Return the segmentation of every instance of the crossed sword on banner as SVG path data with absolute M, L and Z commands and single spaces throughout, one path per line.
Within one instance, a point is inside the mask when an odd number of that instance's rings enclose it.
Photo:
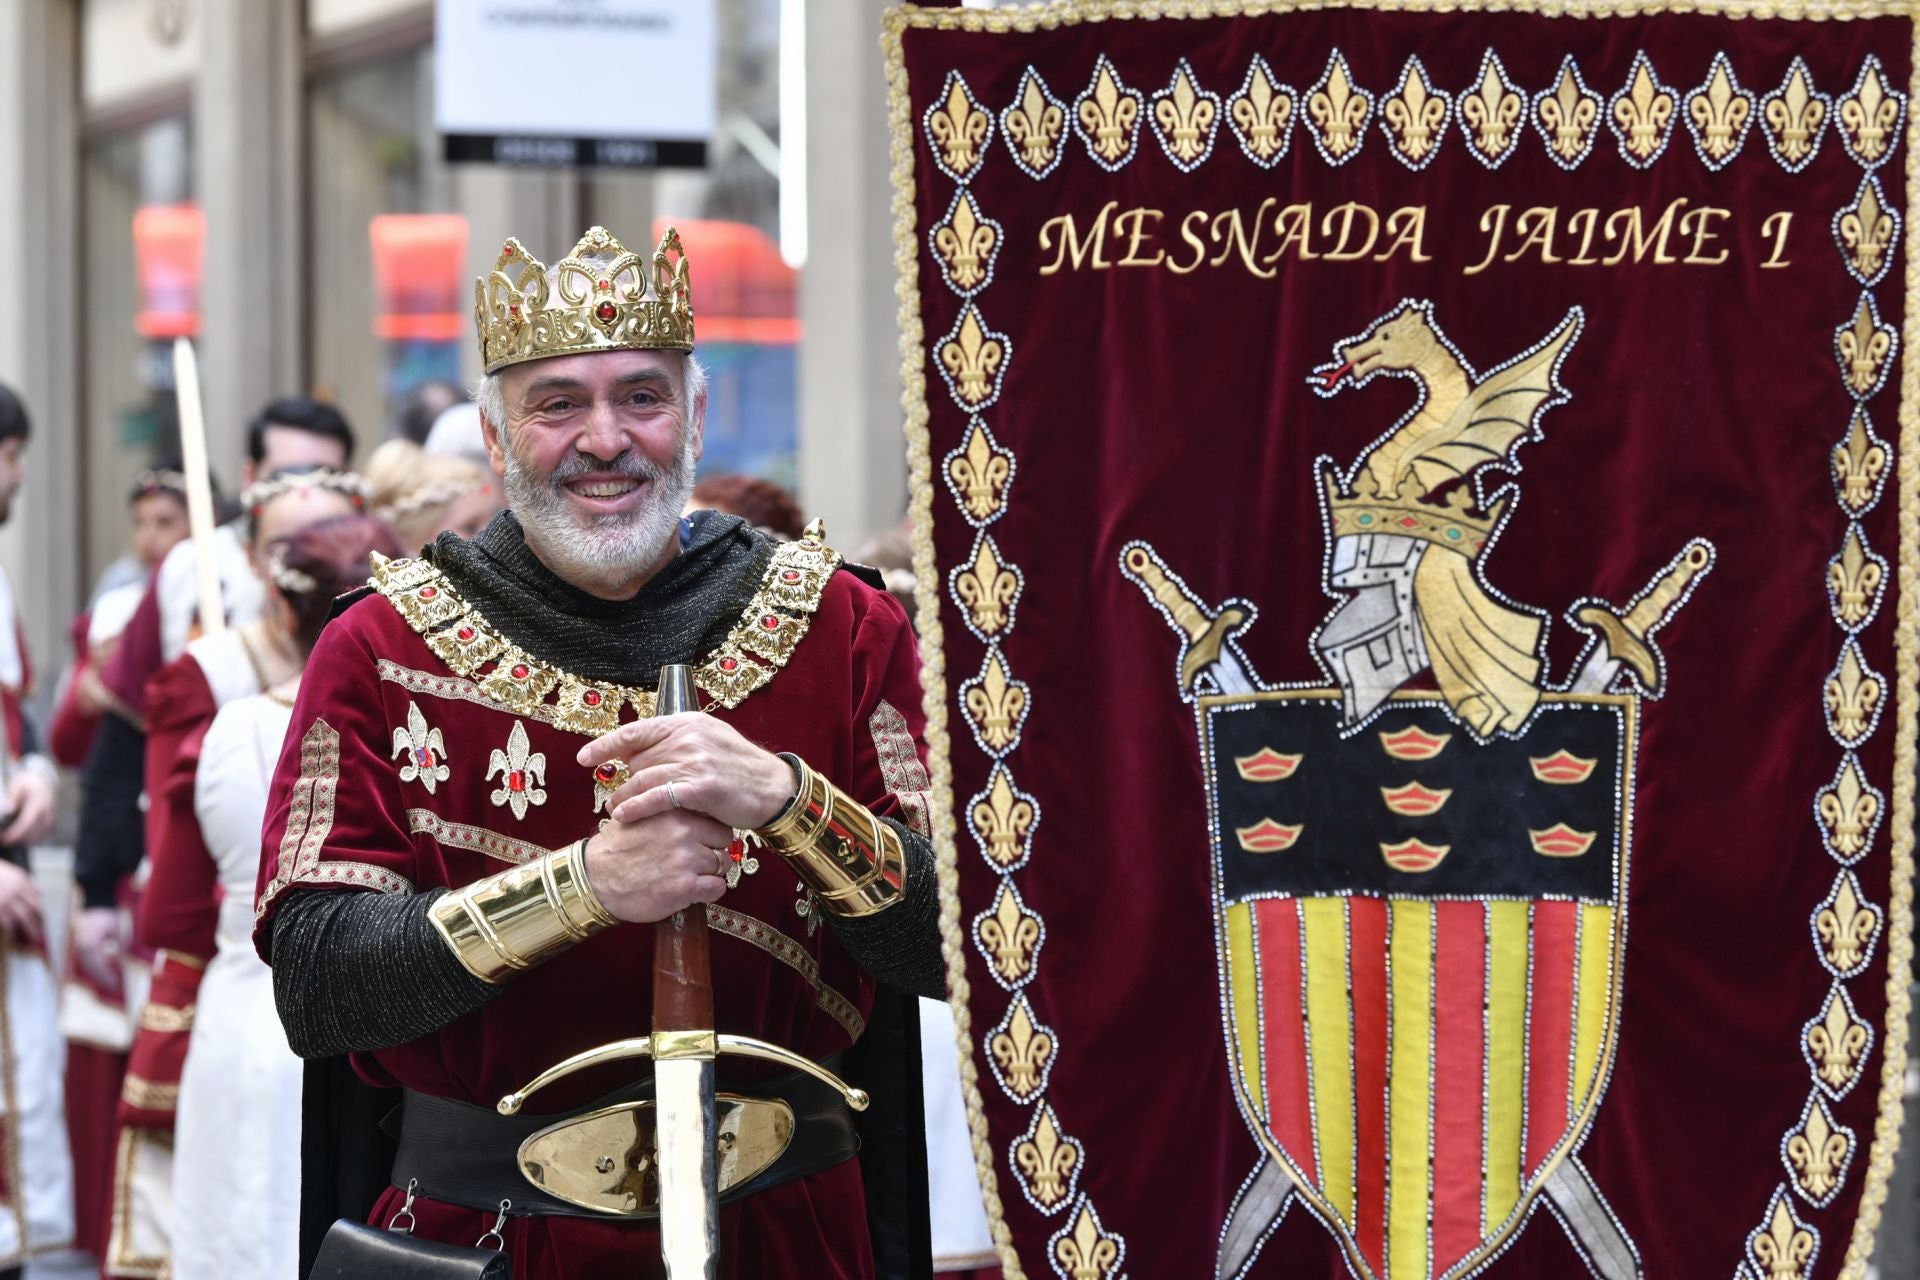
M 1712 544 L 1695 538 L 1622 610 L 1601 601 L 1585 602 L 1574 610 L 1573 623 L 1591 638 L 1583 664 L 1562 692 L 1587 696 L 1610 691 L 1624 669 L 1630 669 L 1644 692 L 1657 698 L 1662 690 L 1664 667 L 1652 635 L 1682 607 L 1693 582 L 1713 565 Z M 1232 641 L 1250 621 L 1250 611 L 1230 603 L 1211 609 L 1165 569 L 1145 543 L 1131 542 L 1122 550 L 1122 570 L 1158 605 L 1182 640 L 1179 675 L 1182 693 L 1195 694 L 1202 679 L 1227 696 L 1249 696 L 1264 688 Z M 1641 1266 L 1637 1251 L 1611 1214 L 1589 1172 L 1573 1152 L 1560 1157 L 1543 1184 L 1546 1200 L 1599 1280 L 1640 1280 Z M 1289 1208 L 1298 1190 L 1293 1174 L 1265 1152 L 1237 1194 L 1222 1230 L 1216 1273 L 1219 1280 L 1230 1280 L 1245 1271 Z

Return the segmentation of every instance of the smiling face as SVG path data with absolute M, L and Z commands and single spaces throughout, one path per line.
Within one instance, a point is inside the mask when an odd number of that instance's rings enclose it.
M 505 417 L 504 444 L 497 424 L 489 423 L 486 438 L 494 469 L 503 479 L 508 503 L 522 524 L 529 546 L 547 567 L 569 583 L 607 599 L 629 598 L 676 553 L 679 516 L 692 485 L 704 428 L 705 392 L 686 387 L 687 358 L 670 351 L 617 351 L 557 357 L 510 366 L 502 371 L 500 405 Z

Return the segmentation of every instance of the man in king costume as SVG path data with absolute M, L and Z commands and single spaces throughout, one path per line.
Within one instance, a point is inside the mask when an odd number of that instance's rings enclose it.
M 804 1071 L 722 1058 L 720 1093 L 786 1103 L 795 1117 L 791 1139 L 759 1174 L 720 1182 L 719 1275 L 868 1277 L 925 1273 L 925 1189 L 911 995 L 942 996 L 917 650 L 902 608 L 827 546 L 820 528 L 784 544 L 713 511 L 680 517 L 702 446 L 707 394 L 694 343 L 689 265 L 671 228 L 648 258 L 596 227 L 550 269 L 511 239 L 477 294 L 487 444 L 510 506 L 472 541 L 445 534 L 418 559 L 380 563 L 369 590 L 346 598 L 311 659 L 268 804 L 255 932 L 294 1051 L 312 1060 L 348 1052 L 362 1081 L 403 1091 L 397 1146 L 372 1207 L 342 1191 L 342 1211 L 434 1241 L 503 1247 L 519 1277 L 661 1275 L 657 1177 L 650 1159 L 621 1170 L 609 1156 L 555 1154 L 536 1187 L 516 1157 L 523 1139 L 602 1103 L 650 1097 L 645 1068 L 603 1066 L 541 1091 L 526 1115 L 502 1116 L 495 1105 L 561 1059 L 648 1030 L 656 922 L 707 902 L 716 1030 L 761 1038 L 810 1059 L 874 1095 L 858 1122 L 839 1092 Z M 339 1079 L 308 1066 L 306 1197 L 352 1186 Z M 651 718 L 662 665 L 689 664 L 703 712 Z M 565 1193 L 595 1167 L 621 1204 L 587 1207 Z

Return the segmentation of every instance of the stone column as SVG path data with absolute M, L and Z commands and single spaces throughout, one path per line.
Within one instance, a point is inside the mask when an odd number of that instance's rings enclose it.
M 199 350 L 211 466 L 231 493 L 245 449 L 246 422 L 271 396 L 305 391 L 302 180 L 303 133 L 302 6 L 299 0 L 199 0 L 203 63 L 194 90 L 195 194 L 206 215 L 207 237 L 201 290 L 202 322 Z
M 885 0 L 806 7 L 808 255 L 801 277 L 799 309 L 806 333 L 800 351 L 800 498 L 807 515 L 824 517 L 834 546 L 850 553 L 871 534 L 895 523 L 905 510 L 906 482 L 901 410 L 885 77 L 879 43 Z
M 83 503 L 79 407 L 78 186 L 78 7 L 69 0 L 12 0 L 0 5 L 0 209 L 0 279 L 6 279 L 14 304 L 0 308 L 0 379 L 23 397 L 34 433 L 26 456 L 27 480 L 0 535 L 0 562 L 9 572 L 44 695 L 66 654 L 65 625 L 82 603 L 79 526 Z

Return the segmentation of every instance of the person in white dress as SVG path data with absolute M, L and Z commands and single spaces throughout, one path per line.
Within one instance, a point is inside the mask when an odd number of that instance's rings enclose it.
M 214 955 L 201 984 L 181 1083 L 175 1137 L 171 1276 L 176 1280 L 293 1279 L 297 1274 L 302 1066 L 289 1048 L 274 1003 L 271 974 L 252 946 L 255 893 L 267 792 L 288 727 L 298 676 L 222 707 L 204 738 L 194 801 L 206 847 L 215 860 L 222 897 Z M 269 604 L 303 656 L 312 649 L 335 596 L 362 583 L 370 573 L 368 553 L 402 554 L 389 526 L 368 516 L 344 516 L 304 528 L 270 551 Z

